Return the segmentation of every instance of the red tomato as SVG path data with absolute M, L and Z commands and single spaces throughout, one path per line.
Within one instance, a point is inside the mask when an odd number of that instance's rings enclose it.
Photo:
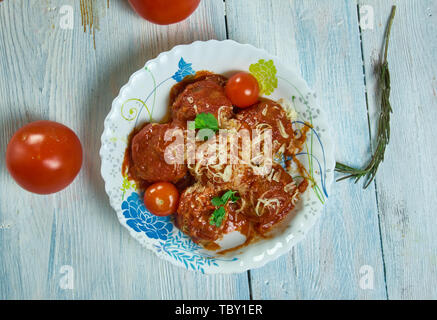
M 157 216 L 167 216 L 172 214 L 176 212 L 178 205 L 179 197 L 179 193 L 175 186 L 168 182 L 158 182 L 148 187 L 145 193 L 144 198 L 144 202 L 147 209 L 153 214 Z
M 153 23 L 163 25 L 173 24 L 181 21 L 185 19 L 195 11 L 201 0 L 129 0 L 129 2 L 139 15 Z
M 226 85 L 225 90 L 227 96 L 236 107 L 243 108 L 248 107 L 254 104 L 258 101 L 259 95 L 259 86 L 258 82 L 256 78 L 250 74 L 246 72 L 240 72 L 231 77 L 228 81 Z
M 59 123 L 51 121 L 38 121 L 27 124 L 16 132 L 11 139 L 7 147 L 6 156 L 6 165 L 8 170 L 17 183 L 25 189 L 31 192 L 41 194 L 48 194 L 57 192 L 65 188 L 72 182 L 79 172 L 82 164 L 82 146 L 76 134 L 69 128 Z

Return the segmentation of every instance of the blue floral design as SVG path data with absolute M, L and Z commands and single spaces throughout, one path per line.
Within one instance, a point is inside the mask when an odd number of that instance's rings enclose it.
M 155 246 L 158 252 L 164 252 L 177 261 L 181 263 L 188 269 L 205 273 L 204 267 L 218 267 L 218 261 L 234 261 L 238 260 L 236 257 L 227 259 L 228 258 L 216 258 L 199 252 L 202 248 L 191 240 L 191 238 L 179 230 L 176 234 L 175 232 L 166 242 L 161 241 L 157 244 Z
M 175 81 L 180 82 L 187 76 L 189 75 L 193 75 L 196 73 L 195 72 L 192 68 L 192 63 L 186 63 L 182 57 L 181 58 L 178 64 L 179 69 L 178 70 L 172 77 Z
M 149 100 L 153 95 L 153 100 L 152 109 L 149 113 L 149 117 L 148 122 L 153 122 L 153 112 L 155 104 L 157 90 L 168 81 L 172 80 L 172 79 L 180 83 L 186 76 L 195 74 L 195 72 L 192 68 L 192 63 L 186 63 L 184 59 L 181 57 L 178 64 L 178 70 L 174 75 L 167 78 L 162 81 L 157 85 L 155 78 L 153 74 L 148 67 L 145 67 L 145 70 L 148 71 L 151 76 L 154 86 L 153 90 L 149 93 L 145 99 L 136 99 L 137 102 L 141 102 L 141 106 L 136 114 L 135 126 L 137 128 L 138 122 L 141 118 L 141 116 L 143 109 L 147 109 L 147 107 Z M 135 119 L 135 117 L 132 117 L 132 120 Z
M 141 198 L 138 193 L 134 192 L 122 203 L 123 214 L 127 220 L 126 223 L 137 232 L 143 232 L 150 238 L 154 239 L 167 240 L 173 229 L 173 225 L 169 217 L 159 217 L 152 214 L 147 210 Z
M 142 198 L 138 193 L 134 192 L 122 203 L 123 216 L 127 219 L 126 223 L 137 232 L 144 232 L 147 237 L 158 240 L 154 245 L 158 252 L 163 252 L 175 260 L 183 264 L 186 268 L 204 273 L 205 266 L 212 267 L 218 267 L 217 261 L 234 261 L 238 258 L 232 258 L 228 259 L 224 258 L 216 258 L 205 254 L 201 252 L 202 248 L 191 240 L 191 238 L 179 230 L 175 231 L 170 217 L 159 217 L 155 216 L 148 211 L 144 205 Z

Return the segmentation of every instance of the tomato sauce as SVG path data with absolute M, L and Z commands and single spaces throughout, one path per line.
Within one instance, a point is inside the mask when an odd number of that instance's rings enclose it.
M 253 106 L 243 110 L 235 109 L 226 97 L 223 89 L 227 80 L 224 76 L 201 70 L 193 76 L 189 76 L 172 87 L 170 94 L 170 102 L 169 115 L 163 123 L 154 125 L 147 123 L 133 130 L 129 137 L 122 168 L 123 174 L 136 183 L 140 190 L 144 190 L 152 183 L 160 179 L 174 183 L 181 195 L 175 218 L 176 226 L 191 237 L 194 241 L 209 250 L 217 251 L 221 254 L 240 249 L 249 244 L 269 236 L 275 226 L 291 213 L 300 196 L 308 187 L 308 175 L 303 165 L 294 156 L 302 151 L 309 127 L 305 126 L 299 131 L 301 136 L 297 136 L 286 113 L 279 103 L 263 98 Z M 300 175 L 300 182 L 294 181 L 287 171 L 278 164 L 274 164 L 270 173 L 263 175 L 256 175 L 252 165 L 232 164 L 230 174 L 225 174 L 228 166 L 210 168 L 206 166 L 198 170 L 198 166 L 177 165 L 172 167 L 162 162 L 165 145 L 162 140 L 163 132 L 171 127 L 179 127 L 186 131 L 186 121 L 193 120 L 200 112 L 210 112 L 217 118 L 221 116 L 220 109 L 224 110 L 225 117 L 232 120 L 232 127 L 225 122 L 220 128 L 227 129 L 243 128 L 253 130 L 260 125 L 271 127 L 274 142 L 274 153 L 279 152 L 292 159 L 285 164 L 290 168 L 291 162 L 295 163 Z M 239 198 L 236 202 L 229 201 L 224 205 L 225 213 L 222 223 L 218 226 L 210 222 L 217 208 L 211 202 L 213 198 L 220 197 L 229 190 L 237 192 Z M 224 235 L 237 230 L 246 236 L 246 241 L 237 247 L 219 251 L 220 247 L 217 243 Z M 222 176 L 222 180 L 213 177 Z

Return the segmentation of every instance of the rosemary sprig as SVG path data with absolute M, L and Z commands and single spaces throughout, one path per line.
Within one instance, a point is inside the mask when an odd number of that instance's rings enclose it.
M 337 161 L 335 171 L 346 175 L 337 180 L 338 181 L 349 179 L 355 179 L 355 183 L 359 181 L 361 178 L 365 177 L 364 189 L 366 189 L 375 178 L 379 165 L 383 162 L 385 151 L 390 139 L 390 113 L 392 113 L 392 108 L 390 102 L 390 93 L 391 89 L 390 78 L 390 74 L 387 60 L 389 43 L 392 25 L 396 12 L 396 6 L 393 5 L 385 38 L 385 42 L 383 58 L 380 68 L 379 81 L 379 87 L 381 94 L 381 109 L 379 117 L 377 135 L 377 146 L 368 165 L 363 169 L 354 168 L 338 162 Z

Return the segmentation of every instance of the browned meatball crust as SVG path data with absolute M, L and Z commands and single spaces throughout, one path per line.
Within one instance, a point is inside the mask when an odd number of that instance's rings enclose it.
M 182 122 L 191 121 L 195 119 L 197 114 L 204 113 L 212 113 L 218 120 L 220 125 L 222 121 L 225 121 L 233 116 L 233 108 L 232 104 L 225 94 L 223 86 L 215 78 L 208 78 L 193 83 L 186 86 L 182 93 L 179 94 L 172 105 L 172 116 L 175 121 Z
M 131 154 L 133 165 L 133 171 L 138 177 L 148 182 L 168 181 L 175 183 L 184 177 L 187 172 L 187 168 L 183 161 L 181 164 L 171 164 L 166 161 L 165 152 L 166 148 L 176 140 L 176 137 L 169 141 L 165 141 L 165 133 L 169 130 L 173 129 L 182 135 L 182 144 L 173 150 L 183 157 L 184 151 L 183 129 L 172 124 L 157 124 L 153 123 L 147 125 L 133 137 L 131 147 Z M 176 158 L 169 158 L 176 161 Z
M 215 197 L 223 196 L 226 190 L 210 185 L 204 185 L 197 183 L 186 189 L 181 195 L 175 221 L 178 228 L 187 234 L 197 243 L 206 245 L 219 239 L 225 234 L 236 230 L 240 230 L 247 224 L 247 220 L 240 209 L 242 204 L 240 199 L 234 203 L 228 201 L 225 207 L 226 215 L 222 224 L 218 227 L 210 223 L 210 218 L 216 208 L 210 201 Z
M 241 195 L 248 199 L 253 210 L 246 210 L 248 213 L 247 218 L 255 223 L 254 226 L 259 233 L 264 234 L 287 216 L 294 207 L 299 195 L 299 186 L 295 183 L 290 175 L 278 164 L 274 163 L 271 172 L 265 175 L 251 175 L 249 178 L 250 191 Z
M 290 146 L 294 136 L 294 131 L 291 122 L 283 108 L 278 103 L 265 99 L 255 105 L 241 111 L 236 115 L 236 119 L 240 122 L 241 126 L 240 129 L 246 129 L 250 131 L 257 129 L 262 131 L 264 129 L 272 129 L 272 148 L 273 154 L 280 152 L 284 153 Z

